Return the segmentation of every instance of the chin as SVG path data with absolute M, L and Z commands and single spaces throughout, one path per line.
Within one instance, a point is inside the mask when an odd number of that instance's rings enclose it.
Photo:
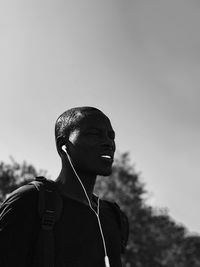
M 105 170 L 101 170 L 101 173 L 100 171 L 98 175 L 103 176 L 108 176 L 112 174 L 112 169 L 107 170 L 103 169 Z

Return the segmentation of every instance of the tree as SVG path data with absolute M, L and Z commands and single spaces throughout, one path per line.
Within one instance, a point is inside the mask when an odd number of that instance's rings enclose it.
M 178 263 L 175 265 L 178 267 L 186 267 L 190 266 L 195 267 L 199 267 L 200 265 L 200 237 L 199 235 L 193 236 L 195 235 L 186 235 L 185 237 L 179 245 L 179 247 L 174 246 L 174 250 L 169 251 L 165 251 L 165 256 L 164 254 L 166 265 L 167 266 L 174 267 L 174 262 Z
M 194 263 L 199 262 L 200 258 L 197 254 L 197 248 L 199 245 L 199 236 L 196 241 L 190 244 L 192 253 L 190 256 L 190 260 L 193 264 L 188 264 L 189 257 L 182 254 L 186 255 L 186 240 L 187 230 L 184 226 L 180 225 L 173 221 L 165 210 L 159 212 L 155 209 L 145 204 L 144 195 L 145 197 L 146 191 L 144 185 L 140 180 L 140 174 L 136 173 L 134 166 L 130 163 L 129 154 L 125 153 L 118 157 L 114 165 L 112 176 L 104 178 L 99 176 L 95 190 L 99 193 L 100 196 L 117 202 L 127 215 L 129 219 L 130 231 L 129 240 L 126 253 L 123 259 L 124 266 L 129 267 L 181 267 L 196 266 Z
M 0 202 L 2 202 L 5 197 L 11 192 L 20 186 L 24 185 L 32 180 L 37 176 L 44 175 L 46 175 L 46 171 L 42 170 L 37 171 L 33 165 L 29 164 L 25 161 L 21 164 L 17 163 L 11 156 L 10 161 L 10 163 L 8 163 L 0 162 Z

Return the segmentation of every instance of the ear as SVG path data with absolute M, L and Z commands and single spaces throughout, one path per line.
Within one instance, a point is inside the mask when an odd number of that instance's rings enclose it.
M 62 150 L 67 153 L 67 150 L 66 145 L 62 145 Z
M 58 137 L 56 141 L 56 145 L 57 149 L 58 152 L 61 157 L 65 154 L 66 154 L 65 150 L 67 149 L 66 142 L 63 137 Z

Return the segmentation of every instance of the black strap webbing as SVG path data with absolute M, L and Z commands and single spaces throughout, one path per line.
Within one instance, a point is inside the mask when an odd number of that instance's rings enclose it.
M 117 220 L 120 228 L 121 240 L 121 253 L 125 253 L 126 248 L 128 240 L 129 234 L 129 223 L 128 218 L 125 213 L 121 210 L 117 203 L 113 202 L 108 202 L 111 206 L 113 210 L 116 215 Z
M 55 261 L 55 243 L 53 230 L 55 224 L 59 219 L 61 215 L 62 209 L 62 200 L 57 190 L 55 183 L 43 177 L 36 177 L 35 181 L 31 182 L 38 190 L 38 207 L 39 215 L 41 219 L 41 227 L 39 236 L 38 245 L 42 250 L 43 257 L 44 267 L 54 267 Z

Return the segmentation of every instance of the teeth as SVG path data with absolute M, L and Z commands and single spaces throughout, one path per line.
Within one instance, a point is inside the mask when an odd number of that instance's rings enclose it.
M 107 155 L 103 155 L 100 157 L 107 158 L 111 159 L 111 156 Z

